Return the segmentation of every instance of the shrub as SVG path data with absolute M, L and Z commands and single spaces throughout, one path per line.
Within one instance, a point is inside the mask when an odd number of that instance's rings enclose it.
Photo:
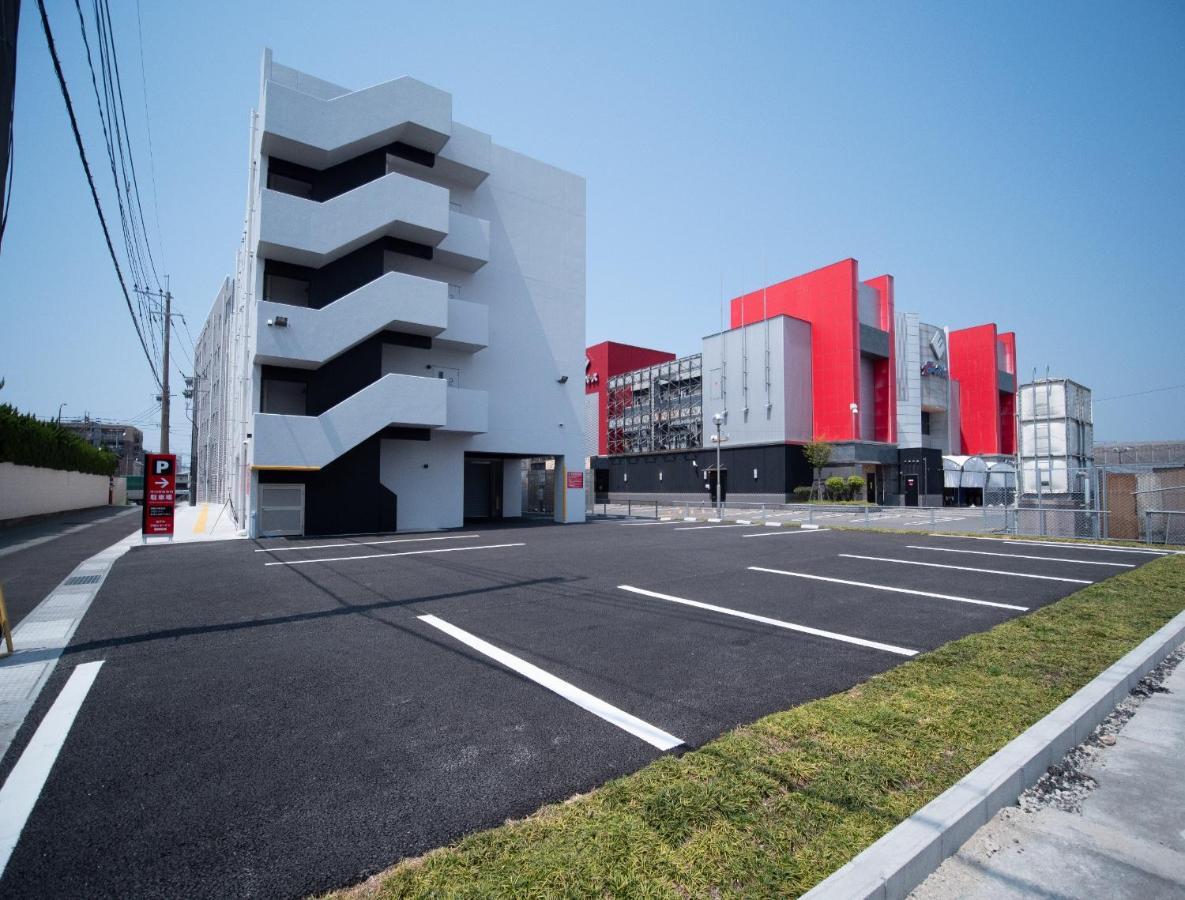
M 796 502 L 806 502 L 811 498 L 812 490 L 813 490 L 811 486 L 798 486 L 793 489 L 792 493 L 793 497 Z
M 0 404 L 0 462 L 11 462 L 16 464 L 100 475 L 112 475 L 117 463 L 116 457 L 109 452 L 92 446 L 80 437 L 54 423 L 38 421 L 32 414 L 22 414 L 10 404 Z
M 837 500 L 842 500 L 847 498 L 847 480 L 840 476 L 831 476 L 826 479 L 825 486 L 828 499 Z
M 866 488 L 866 482 L 864 477 L 854 475 L 847 478 L 847 483 L 849 498 L 855 500 L 861 498 Z

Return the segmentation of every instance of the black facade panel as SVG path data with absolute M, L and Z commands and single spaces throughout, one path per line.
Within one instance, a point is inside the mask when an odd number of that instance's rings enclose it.
M 904 493 L 906 477 L 913 475 L 917 477 L 920 492 L 924 494 L 942 494 L 944 481 L 942 455 L 941 450 L 936 448 L 904 448 L 898 451 L 898 478 L 897 493 Z
M 315 370 L 311 370 L 265 365 L 261 367 L 261 378 L 270 380 L 299 381 L 306 383 L 307 415 L 319 415 L 377 380 L 382 375 L 382 335 L 377 335 L 352 348 Z
M 607 489 L 614 493 L 666 493 L 679 494 L 700 493 L 709 495 L 705 473 L 716 464 L 716 452 L 713 448 L 622 456 L 598 457 L 592 463 L 593 469 L 608 469 Z M 794 487 L 811 484 L 812 473 L 799 445 L 769 444 L 721 448 L 721 465 L 728 471 L 727 482 L 729 494 L 791 494 Z
M 314 268 L 273 260 L 264 260 L 266 291 L 267 275 L 276 275 L 303 280 L 309 283 L 309 307 L 320 309 L 384 275 L 384 253 L 388 251 L 427 260 L 433 259 L 433 249 L 426 245 L 391 237 L 384 237 L 362 247 L 320 268 Z
M 397 529 L 397 496 L 380 483 L 380 439 L 376 436 L 365 441 L 318 471 L 312 472 L 263 470 L 259 472 L 259 483 L 305 484 L 305 534 L 317 535 L 388 532 Z

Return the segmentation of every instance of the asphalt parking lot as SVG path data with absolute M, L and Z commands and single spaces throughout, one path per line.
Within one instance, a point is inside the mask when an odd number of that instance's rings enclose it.
M 117 562 L 0 768 L 4 779 L 70 678 L 89 662 L 93 684 L 82 695 L 59 756 L 0 880 L 4 897 L 147 896 L 304 896 L 348 884 L 395 862 L 578 793 L 670 753 L 698 746 L 739 723 L 845 688 L 959 636 L 985 629 L 1156 557 L 1150 552 L 953 537 L 607 519 L 581 526 L 528 526 L 377 538 L 246 541 L 134 548 Z

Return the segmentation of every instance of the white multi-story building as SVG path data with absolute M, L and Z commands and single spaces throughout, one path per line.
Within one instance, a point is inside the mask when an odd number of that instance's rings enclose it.
M 198 443 L 205 455 L 204 499 L 231 501 L 240 524 L 254 535 L 350 533 L 456 527 L 467 518 L 500 518 L 521 515 L 524 458 L 554 459 L 557 521 L 583 520 L 583 389 L 585 298 L 585 180 L 495 144 L 489 136 L 454 121 L 450 94 L 406 77 L 354 92 L 275 63 L 264 51 L 259 110 L 253 114 L 246 222 L 234 276 L 223 285 L 199 342 Z
M 1027 494 L 1079 494 L 1088 492 L 1088 470 L 1093 464 L 1093 428 L 1091 389 L 1069 379 L 1043 378 L 1021 386 L 1018 391 L 1019 411 L 1019 452 L 1021 471 L 1021 491 Z

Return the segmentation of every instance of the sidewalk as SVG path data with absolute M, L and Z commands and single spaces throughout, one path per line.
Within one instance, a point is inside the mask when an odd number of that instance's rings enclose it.
M 238 539 L 242 537 L 228 507 L 222 504 L 200 503 L 191 507 L 187 503 L 176 506 L 174 516 L 174 543 Z M 149 543 L 159 543 L 156 538 Z
M 1167 692 L 1154 692 L 1136 709 L 1133 717 L 1112 738 L 1104 736 L 1101 747 L 1091 750 L 1080 770 L 1071 770 L 1055 782 L 1055 791 L 1027 791 L 1021 805 L 1004 808 L 911 894 L 917 900 L 946 900 L 950 898 L 1077 898 L 1084 897 L 1177 898 L 1185 896 L 1185 663 L 1181 663 L 1162 683 Z

